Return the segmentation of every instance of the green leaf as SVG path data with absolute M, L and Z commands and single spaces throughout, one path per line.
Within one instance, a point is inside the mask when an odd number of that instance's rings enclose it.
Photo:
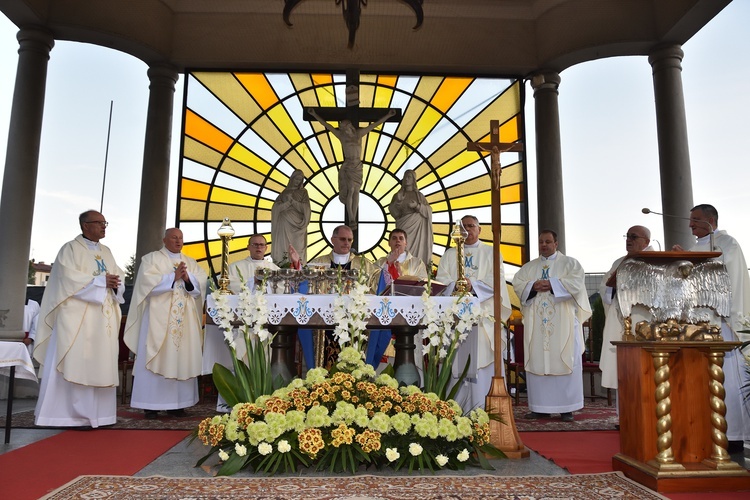
M 229 458 L 222 466 L 217 473 L 217 475 L 222 476 L 229 476 L 234 474 L 243 468 L 247 462 L 249 458 L 248 456 L 242 457 L 233 452 L 231 453 Z
M 230 407 L 232 407 L 240 402 L 244 402 L 242 396 L 244 391 L 233 373 L 228 369 L 219 363 L 215 363 L 212 373 L 213 381 L 219 393 L 225 400 Z

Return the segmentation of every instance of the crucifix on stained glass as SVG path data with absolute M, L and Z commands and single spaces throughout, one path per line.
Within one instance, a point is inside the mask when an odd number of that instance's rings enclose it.
M 304 108 L 303 117 L 306 121 L 318 121 L 341 142 L 344 160 L 338 168 L 339 200 L 345 205 L 345 222 L 353 231 L 356 245 L 358 238 L 357 232 L 358 222 L 359 194 L 363 183 L 362 139 L 377 127 L 386 122 L 397 122 L 401 120 L 401 110 L 396 108 L 360 108 L 359 103 L 359 70 L 351 69 L 346 71 L 346 107 L 318 107 Z M 328 122 L 338 122 L 339 126 L 335 127 Z M 360 123 L 370 124 L 360 128 Z

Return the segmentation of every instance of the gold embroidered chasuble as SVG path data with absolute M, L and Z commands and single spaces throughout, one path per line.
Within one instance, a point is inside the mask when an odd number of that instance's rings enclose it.
M 207 275 L 194 259 L 183 254 L 175 255 L 163 248 L 143 256 L 135 283 L 125 330 L 125 341 L 130 351 L 137 352 L 139 337 L 142 330 L 141 323 L 147 320 L 146 369 L 170 379 L 187 380 L 202 374 L 202 313 L 207 279 Z M 183 280 L 174 280 L 174 272 L 180 261 L 185 262 L 194 288 L 192 292 L 187 291 Z
M 521 299 L 524 328 L 525 370 L 538 375 L 566 375 L 572 373 L 575 354 L 576 335 L 583 346 L 582 324 L 592 315 L 585 286 L 585 277 L 583 269 L 578 261 L 557 252 L 552 259 L 538 258 L 524 265 L 514 276 L 513 285 L 517 294 Z M 554 294 L 549 292 L 538 293 L 529 300 L 529 291 L 534 282 L 541 279 L 549 279 L 552 283 Z
M 99 242 L 93 250 L 81 234 L 61 248 L 54 262 L 41 307 L 36 337 L 35 359 L 43 364 L 53 330 L 55 331 L 57 345 L 55 367 L 68 382 L 95 387 L 115 387 L 119 382 L 117 360 L 119 345 L 118 336 L 121 318 L 122 286 L 118 296 L 113 289 L 106 289 L 105 277 L 107 273 L 119 275 L 124 283 L 124 273 L 117 265 L 109 249 Z M 84 290 L 91 285 L 97 289 Z

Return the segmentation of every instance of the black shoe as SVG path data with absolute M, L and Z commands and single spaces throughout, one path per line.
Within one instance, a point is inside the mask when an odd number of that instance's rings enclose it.
M 154 410 L 144 410 L 145 419 L 150 420 L 156 419 L 158 416 L 158 411 Z
M 564 412 L 566 413 L 561 413 L 561 420 L 564 422 L 572 422 L 574 421 L 574 417 L 572 412 Z
M 546 413 L 541 413 L 532 411 L 530 412 L 529 412 L 524 415 L 524 419 L 534 420 L 539 419 L 548 418 L 551 416 L 550 415 Z
M 172 410 L 167 410 L 167 414 L 171 417 L 178 418 L 186 417 L 188 416 L 187 412 L 183 409 L 174 409 Z

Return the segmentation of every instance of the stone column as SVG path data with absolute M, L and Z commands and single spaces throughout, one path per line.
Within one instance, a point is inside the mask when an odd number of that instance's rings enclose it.
M 662 213 L 687 217 L 693 205 L 692 185 L 686 116 L 681 75 L 681 64 L 684 54 L 679 45 L 670 45 L 655 47 L 649 56 L 653 76 L 655 100 L 659 158 L 662 202 Z M 692 247 L 695 240 L 691 233 L 687 221 L 665 216 L 663 220 L 666 251 L 677 243 L 684 248 Z
M 565 233 L 563 183 L 558 96 L 558 90 L 561 80 L 558 72 L 544 71 L 534 75 L 531 79 L 531 85 L 534 90 L 535 108 L 536 155 L 537 167 L 538 217 L 539 230 L 548 229 L 554 230 L 558 234 L 559 250 L 565 253 Z M 535 241 L 534 235 L 530 235 L 530 242 Z
M 19 55 L 11 113 L 5 166 L 0 205 L 0 283 L 0 339 L 23 339 L 23 315 L 28 274 L 28 266 L 43 115 L 49 54 L 55 43 L 51 33 L 41 29 L 25 28 L 18 31 Z
M 173 110 L 175 86 L 179 76 L 174 68 L 163 66 L 151 66 L 148 71 L 150 82 L 150 90 L 145 137 L 144 154 L 136 251 L 136 271 L 143 255 L 161 248 L 166 224 Z

